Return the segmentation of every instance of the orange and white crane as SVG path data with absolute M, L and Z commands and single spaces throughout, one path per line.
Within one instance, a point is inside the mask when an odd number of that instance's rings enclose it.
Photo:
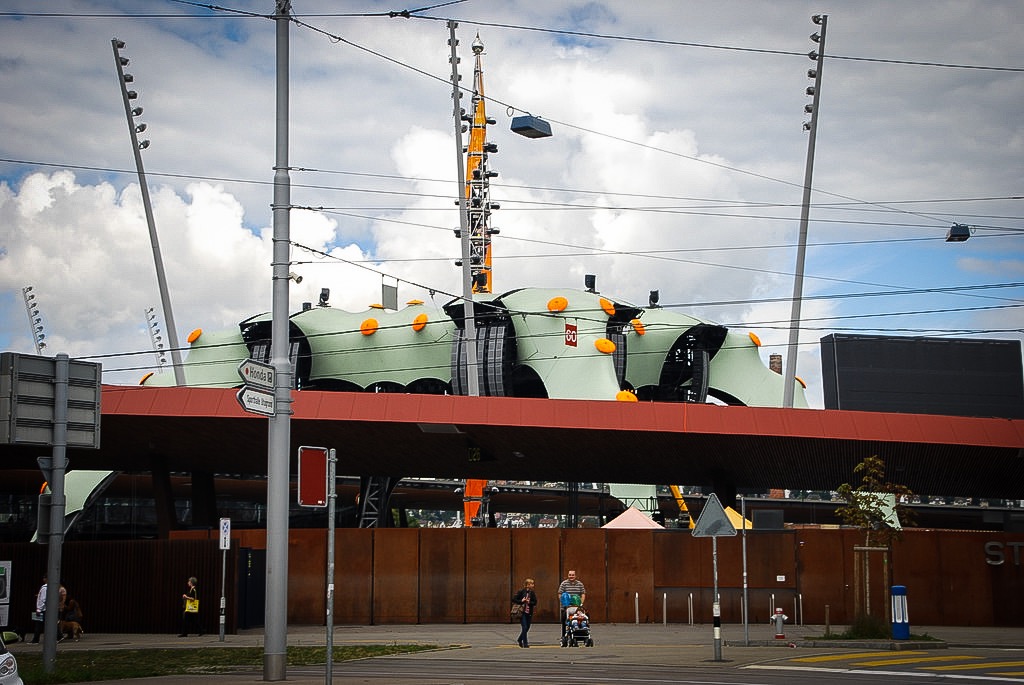
M 499 232 L 490 226 L 490 213 L 500 207 L 491 201 L 489 181 L 498 174 L 489 167 L 488 155 L 497 151 L 497 146 L 487 141 L 487 125 L 495 122 L 487 117 L 484 94 L 482 60 L 484 46 L 478 33 L 471 46 L 475 57 L 471 111 L 462 115 L 463 121 L 467 123 L 469 131 L 469 142 L 464 148 L 466 155 L 465 195 L 470 248 L 470 269 L 473 293 L 492 293 L 492 254 L 491 235 Z M 463 518 L 465 527 L 477 525 L 486 527 L 489 518 L 487 508 L 486 480 L 470 479 L 465 482 L 463 501 Z
M 489 180 L 499 174 L 489 168 L 488 155 L 497 152 L 497 145 L 487 141 L 486 130 L 488 125 L 496 122 L 486 116 L 483 80 L 482 57 L 484 46 L 478 34 L 471 45 L 475 58 L 471 111 L 463 114 L 461 119 L 468 124 L 469 142 L 464 148 L 466 155 L 465 174 L 465 190 L 470 247 L 470 268 L 472 279 L 472 292 L 477 293 L 492 293 L 492 253 L 491 236 L 500 232 L 490 226 L 491 211 L 499 209 L 498 204 L 491 202 Z

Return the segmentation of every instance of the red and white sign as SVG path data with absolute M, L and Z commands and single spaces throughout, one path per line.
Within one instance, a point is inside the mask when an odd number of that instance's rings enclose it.
M 578 334 L 577 326 L 574 324 L 565 323 L 565 346 L 577 347 Z

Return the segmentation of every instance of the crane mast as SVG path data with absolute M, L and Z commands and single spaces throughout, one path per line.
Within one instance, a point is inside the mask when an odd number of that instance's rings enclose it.
M 473 293 L 492 293 L 492 254 L 491 235 L 499 231 L 490 227 L 490 213 L 500 207 L 491 202 L 489 180 L 499 174 L 489 168 L 488 154 L 497 152 L 497 146 L 487 141 L 486 125 L 496 123 L 486 115 L 483 81 L 482 57 L 484 46 L 478 33 L 471 46 L 475 57 L 474 66 L 473 93 L 470 113 L 463 113 L 462 117 L 469 127 L 469 143 L 463 148 L 466 155 L 465 195 L 470 247 L 470 269 Z M 468 527 L 487 527 L 489 518 L 488 505 L 489 496 L 486 491 L 487 480 L 469 479 L 465 483 L 463 503 L 464 525 Z
M 491 211 L 499 209 L 499 204 L 491 202 L 489 180 L 499 174 L 489 168 L 488 154 L 497 152 L 497 145 L 487 141 L 486 131 L 487 125 L 496 123 L 486 115 L 483 80 L 482 57 L 484 46 L 478 34 L 472 44 L 472 50 L 475 56 L 473 90 L 471 105 L 472 111 L 461 115 L 469 128 L 469 143 L 464 148 L 466 155 L 465 195 L 467 200 L 467 223 L 470 233 L 470 266 L 472 281 L 472 292 L 477 293 L 492 293 L 492 254 L 491 235 L 500 232 L 490 226 Z

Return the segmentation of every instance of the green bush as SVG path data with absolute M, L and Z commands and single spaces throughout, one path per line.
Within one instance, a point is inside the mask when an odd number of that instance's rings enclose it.
M 857 615 L 847 631 L 838 636 L 842 639 L 891 639 L 891 626 L 882 619 L 876 616 L 866 615 Z

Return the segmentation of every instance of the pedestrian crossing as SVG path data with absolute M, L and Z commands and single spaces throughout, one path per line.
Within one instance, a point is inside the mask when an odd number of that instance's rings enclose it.
M 803 656 L 796 656 L 751 666 L 750 668 L 777 670 L 793 670 L 817 672 L 831 671 L 897 675 L 929 675 L 940 678 L 958 680 L 983 677 L 987 680 L 1002 682 L 1024 682 L 1024 650 L 1014 650 L 1009 653 L 1003 652 L 989 655 L 931 650 L 909 650 L 896 652 L 890 651 L 833 652 Z

